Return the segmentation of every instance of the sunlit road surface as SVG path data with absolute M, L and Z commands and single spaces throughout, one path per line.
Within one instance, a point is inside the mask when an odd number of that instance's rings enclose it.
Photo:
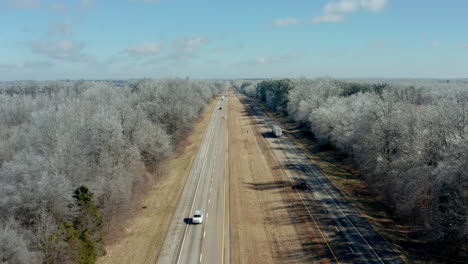
M 229 263 L 229 193 L 228 178 L 229 174 L 227 166 L 228 153 L 227 142 L 227 113 L 228 101 L 226 97 L 226 100 L 219 100 L 214 110 L 202 140 L 199 151 L 194 161 L 186 183 L 157 261 L 162 264 L 173 263 Z M 191 218 L 196 210 L 201 210 L 204 215 L 202 224 L 191 224 Z

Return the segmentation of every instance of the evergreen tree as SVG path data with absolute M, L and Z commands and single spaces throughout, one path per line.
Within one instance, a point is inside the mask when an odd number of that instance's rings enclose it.
M 62 229 L 65 235 L 65 240 L 69 245 L 74 255 L 74 259 L 79 263 L 86 264 L 95 263 L 96 256 L 104 254 L 104 234 L 103 229 L 104 223 L 103 218 L 99 212 L 99 208 L 95 203 L 93 199 L 94 195 L 86 186 L 81 186 L 74 191 L 73 197 L 75 200 L 75 206 L 78 208 L 79 212 L 77 216 L 72 222 L 68 221 L 63 224 Z

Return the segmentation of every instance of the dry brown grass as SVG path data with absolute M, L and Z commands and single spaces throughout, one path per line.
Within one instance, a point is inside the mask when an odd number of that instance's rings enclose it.
M 231 93 L 229 99 L 229 133 L 230 183 L 231 263 L 330 263 L 320 238 L 315 232 L 307 218 L 305 210 L 301 207 L 293 194 L 290 183 L 272 155 L 257 126 L 245 111 L 246 107 Z

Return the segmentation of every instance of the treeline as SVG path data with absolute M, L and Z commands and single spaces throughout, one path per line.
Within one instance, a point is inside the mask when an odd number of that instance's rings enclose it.
M 256 83 L 246 82 L 237 84 L 238 88 L 247 95 L 265 102 L 274 110 L 286 114 L 301 126 L 311 131 L 321 144 L 330 144 L 336 149 L 348 155 L 360 169 L 369 187 L 393 212 L 396 217 L 414 226 L 417 237 L 438 247 L 439 253 L 455 254 L 467 244 L 468 166 L 468 81 L 425 81 L 425 87 L 414 86 L 414 79 L 407 85 L 402 81 L 389 84 L 382 82 L 352 82 L 323 78 L 313 80 L 302 79 L 294 80 L 273 80 Z
M 197 81 L 178 79 L 155 80 L 145 79 L 121 85 L 104 82 L 73 81 L 29 82 L 0 83 L 0 212 L 0 263 L 93 263 L 97 255 L 104 254 L 103 241 L 105 228 L 119 209 L 129 201 L 137 188 L 152 180 L 150 170 L 170 155 L 177 142 L 182 139 L 209 100 L 224 88 L 224 84 L 208 81 Z

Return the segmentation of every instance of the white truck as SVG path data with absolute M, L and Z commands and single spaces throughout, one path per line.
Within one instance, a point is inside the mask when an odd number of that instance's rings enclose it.
M 221 96 L 221 100 L 224 100 L 226 98 L 223 96 Z
M 273 124 L 271 127 L 272 130 L 271 130 L 274 135 L 279 138 L 280 137 L 281 137 L 283 133 L 282 134 L 282 129 L 278 126 Z

